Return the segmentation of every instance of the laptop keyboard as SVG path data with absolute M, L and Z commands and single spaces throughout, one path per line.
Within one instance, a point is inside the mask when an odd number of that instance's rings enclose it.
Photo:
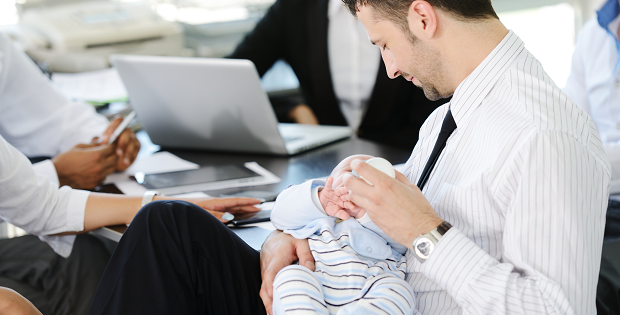
M 285 143 L 287 143 L 304 138 L 303 136 L 284 136 L 283 139 Z

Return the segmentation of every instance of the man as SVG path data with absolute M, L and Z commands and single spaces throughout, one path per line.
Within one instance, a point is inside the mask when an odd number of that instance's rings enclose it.
M 61 186 L 68 185 L 77 189 L 91 189 L 100 184 L 107 175 L 117 170 L 123 170 L 129 167 L 136 158 L 140 145 L 132 131 L 127 128 L 119 138 L 117 148 L 107 145 L 91 144 L 93 138 L 111 134 L 120 121 L 115 121 L 110 125 L 103 115 L 96 114 L 93 107 L 87 104 L 70 102 L 50 85 L 49 81 L 29 58 L 13 44 L 6 34 L 0 33 L 0 111 L 0 135 L 26 155 L 30 157 L 55 157 L 36 164 L 36 170 Z
M 620 35 L 620 4 L 618 0 L 608 0 L 591 20 L 585 23 L 577 38 L 575 51 L 573 57 L 571 73 L 564 90 L 583 110 L 591 116 L 600 134 L 604 148 L 611 165 L 611 176 L 610 197 L 606 215 L 605 238 L 605 243 L 603 247 L 600 276 L 597 295 L 597 307 L 599 314 L 615 314 L 620 313 L 620 173 L 620 74 L 620 43 L 618 39 Z
M 261 76 L 280 58 L 290 64 L 299 80 L 303 100 L 296 98 L 270 98 L 280 119 L 301 123 L 350 126 L 359 137 L 411 150 L 417 141 L 419 129 L 429 114 L 446 101 L 431 101 L 425 98 L 422 91 L 403 80 L 389 80 L 378 49 L 370 44 L 362 25 L 348 13 L 341 0 L 321 0 L 315 1 L 293 0 L 277 0 L 264 17 L 229 57 L 252 60 Z
M 409 247 L 407 280 L 414 291 L 418 314 L 595 314 L 595 294 L 610 177 L 610 168 L 593 123 L 553 82 L 517 36 L 502 25 L 488 0 L 465 1 L 443 0 L 346 0 L 347 5 L 363 24 L 371 41 L 380 47 L 389 77 L 401 76 L 422 88 L 430 100 L 453 95 L 451 102 L 439 108 L 426 121 L 420 132 L 420 139 L 403 171 L 393 179 L 355 158 L 344 161 L 335 172 L 349 167 L 374 185 L 348 174 L 344 180 L 353 202 L 367 211 L 374 223 L 400 244 Z M 185 238 L 177 232 L 207 225 L 201 221 L 184 226 L 193 210 L 176 212 L 162 207 L 150 207 L 139 213 L 121 241 L 104 276 L 90 310 L 91 314 L 123 314 L 137 311 L 171 313 L 182 309 L 186 314 L 214 310 L 224 313 L 259 313 L 258 284 L 262 281 L 260 295 L 267 311 L 271 312 L 274 278 L 278 271 L 295 261 L 313 270 L 314 264 L 307 242 L 275 231 L 263 245 L 260 255 L 246 250 L 242 242 L 218 229 Z M 158 273 L 154 268 L 174 268 L 176 274 Z M 154 261 L 157 266 L 141 272 L 139 268 Z M 198 241 L 209 235 L 219 242 Z M 178 246 L 164 244 L 169 239 L 178 242 Z M 257 274 L 260 259 L 262 279 Z M 378 307 L 371 312 L 382 313 Z
M 107 139 L 121 120 L 110 123 L 103 116 L 96 114 L 92 106 L 87 104 L 71 103 L 51 86 L 48 80 L 28 57 L 14 45 L 4 33 L 0 34 L 0 135 L 29 157 L 51 156 L 55 158 L 35 164 L 35 171 L 46 178 L 56 188 L 67 185 L 75 188 L 90 189 L 100 184 L 107 175 L 117 170 L 124 170 L 134 161 L 141 146 L 130 129 L 124 131 L 115 144 L 107 144 Z M 0 286 L 8 286 L 26 296 L 43 312 L 57 314 L 73 314 L 86 312 L 110 254 L 100 241 L 89 235 L 79 235 L 76 240 L 76 248 L 71 256 L 67 253 L 59 255 L 36 236 L 28 235 L 10 239 L 0 239 Z M 102 138 L 103 144 L 90 143 L 95 136 Z M 0 214 L 0 221 L 12 219 Z M 35 209 L 29 209 L 30 213 L 36 213 Z

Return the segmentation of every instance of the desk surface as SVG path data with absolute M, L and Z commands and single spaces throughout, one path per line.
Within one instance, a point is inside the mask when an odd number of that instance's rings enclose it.
M 227 164 L 234 163 L 240 164 L 246 162 L 254 161 L 281 178 L 281 182 L 275 184 L 205 192 L 210 195 L 215 196 L 250 190 L 257 190 L 278 193 L 291 184 L 299 184 L 308 179 L 328 176 L 336 165 L 345 158 L 354 154 L 366 154 L 385 158 L 393 164 L 405 163 L 411 152 L 403 149 L 379 144 L 374 142 L 356 138 L 351 138 L 330 144 L 293 156 L 278 156 L 251 154 L 180 150 L 162 148 L 161 151 L 168 151 L 184 159 L 198 164 L 202 166 Z M 256 239 L 257 234 L 263 240 L 269 232 L 259 228 L 250 231 L 246 228 L 235 232 L 244 240 L 254 240 L 250 245 L 257 250 L 262 242 Z M 116 226 L 97 230 L 97 234 L 107 237 L 117 242 L 126 228 L 125 226 Z M 143 143 L 145 147 L 153 144 Z
M 385 158 L 394 164 L 405 163 L 411 152 L 406 150 L 356 138 L 352 138 L 334 143 L 292 156 L 276 156 L 252 154 L 228 153 L 177 150 L 161 148 L 182 158 L 200 165 L 217 165 L 234 163 L 239 164 L 246 162 L 254 161 L 281 178 L 281 182 L 276 184 L 244 188 L 237 188 L 232 190 L 245 190 L 252 189 L 279 192 L 291 184 L 299 184 L 308 179 L 328 176 L 336 165 L 345 158 L 354 154 L 367 154 Z M 210 195 L 216 196 L 223 191 L 209 191 Z

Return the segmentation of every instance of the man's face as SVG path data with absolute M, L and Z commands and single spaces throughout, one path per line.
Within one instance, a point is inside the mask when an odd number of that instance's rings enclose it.
M 427 98 L 431 100 L 436 100 L 450 96 L 453 92 L 445 91 L 445 86 L 442 74 L 442 66 L 438 52 L 432 47 L 420 40 L 415 38 L 411 32 L 406 33 L 393 22 L 378 16 L 370 6 L 361 6 L 357 15 L 364 26 L 372 43 L 380 47 L 383 60 L 385 64 L 388 76 L 393 79 L 401 76 L 423 90 Z

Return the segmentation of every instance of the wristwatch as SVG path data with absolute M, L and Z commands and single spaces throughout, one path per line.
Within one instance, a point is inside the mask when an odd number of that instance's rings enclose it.
M 434 250 L 436 245 L 443 236 L 452 226 L 451 224 L 444 220 L 438 227 L 426 234 L 421 235 L 416 238 L 412 244 L 414 256 L 422 263 L 426 261 Z
M 161 194 L 160 193 L 160 192 L 152 190 L 147 190 L 144 194 L 141 203 L 141 207 L 145 207 L 144 206 L 152 201 L 153 201 L 154 197 Z

